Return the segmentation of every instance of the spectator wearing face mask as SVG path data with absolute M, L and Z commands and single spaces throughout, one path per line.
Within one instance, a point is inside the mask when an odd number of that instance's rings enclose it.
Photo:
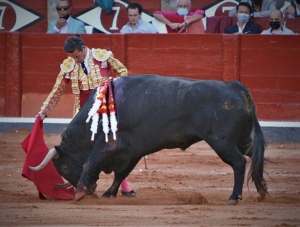
M 237 22 L 235 25 L 230 26 L 226 28 L 225 33 L 230 34 L 241 34 L 239 33 L 248 34 L 259 34 L 260 32 L 260 28 L 258 24 L 253 23 L 249 21 L 251 12 L 251 7 L 249 3 L 245 2 L 241 2 L 236 8 L 237 14 L 236 12 Z
M 287 28 L 283 25 L 284 21 L 283 13 L 279 10 L 276 10 L 272 12 L 270 18 L 270 28 L 266 30 L 265 30 L 260 34 L 276 34 L 280 35 L 289 34 L 295 34 L 293 31 Z
M 300 0 L 296 0 L 292 1 L 290 6 L 289 6 L 285 9 L 284 9 L 283 13 L 285 17 L 290 18 L 295 18 L 300 17 Z
M 204 10 L 196 10 L 195 12 L 191 12 L 191 0 L 177 0 L 177 3 L 176 7 L 177 11 L 175 12 L 163 11 L 157 11 L 153 14 L 154 18 L 163 23 L 166 24 L 168 34 L 169 33 L 186 33 L 186 28 L 191 24 L 202 19 L 204 16 Z M 186 20 L 186 16 L 191 16 L 187 19 Z
M 270 17 L 272 11 L 276 10 L 276 4 L 275 0 L 241 0 L 241 2 L 246 2 L 250 4 L 252 13 L 251 17 L 257 18 Z M 229 15 L 230 17 L 234 17 L 236 14 L 236 8 L 234 8 L 229 11 Z

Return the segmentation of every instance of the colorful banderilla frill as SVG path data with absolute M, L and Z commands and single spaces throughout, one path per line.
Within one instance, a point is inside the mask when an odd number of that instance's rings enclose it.
M 103 131 L 105 134 L 105 141 L 108 142 L 109 124 L 109 120 L 110 120 L 111 130 L 113 134 L 113 139 L 116 140 L 117 122 L 115 114 L 115 110 L 113 94 L 112 88 L 111 84 L 112 78 L 108 78 L 110 79 L 100 84 L 97 89 L 97 95 L 95 99 L 95 101 L 91 109 L 88 114 L 88 117 L 86 121 L 87 123 L 91 120 L 89 119 L 92 118 L 92 122 L 91 127 L 92 135 L 91 140 L 94 141 L 94 137 L 97 132 L 99 119 L 99 115 L 101 112 L 102 116 L 102 121 Z M 108 91 L 108 107 L 107 109 L 107 104 L 106 95 Z M 109 119 L 107 114 L 109 109 L 110 117 L 110 119 Z

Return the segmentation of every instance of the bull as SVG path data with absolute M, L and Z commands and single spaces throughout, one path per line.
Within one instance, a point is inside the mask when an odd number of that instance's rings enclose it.
M 114 141 L 110 132 L 108 142 L 106 142 L 102 127 L 98 128 L 94 141 L 91 141 L 90 123 L 85 123 L 95 99 L 95 91 L 93 91 L 83 107 L 63 132 L 60 145 L 52 148 L 39 166 L 30 168 L 34 170 L 39 170 L 52 160 L 59 174 L 76 188 L 75 197 L 77 201 L 81 199 L 87 194 L 94 193 L 100 172 L 109 173 L 114 172 L 114 179 L 112 185 L 102 196 L 107 197 L 115 197 L 121 182 L 134 168 L 142 157 L 164 149 L 180 148 L 184 150 L 196 142 L 205 140 L 223 161 L 232 167 L 234 174 L 234 182 L 233 191 L 228 200 L 228 204 L 237 204 L 239 199 L 242 199 L 242 193 L 246 168 L 246 156 L 251 157 L 251 164 L 248 175 L 248 181 L 252 179 L 262 199 L 267 195 L 267 185 L 263 177 L 264 167 L 264 154 L 266 143 L 257 118 L 254 101 L 248 89 L 238 81 L 223 82 L 215 80 L 199 80 L 183 78 L 176 78 L 153 75 L 137 75 L 115 79 L 112 82 L 118 126 L 118 130 Z

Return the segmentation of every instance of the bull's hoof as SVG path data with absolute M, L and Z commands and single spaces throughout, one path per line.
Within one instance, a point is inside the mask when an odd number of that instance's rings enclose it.
M 85 191 L 86 196 L 87 195 L 90 195 L 94 193 L 97 186 L 96 182 L 95 184 L 89 187 L 84 187 Z
M 85 196 L 85 192 L 83 191 L 79 191 L 81 192 L 77 192 L 75 196 L 76 201 L 78 201 L 82 200 Z
M 265 200 L 267 193 L 263 192 L 259 192 L 260 196 L 258 198 L 257 196 L 257 201 L 259 202 L 263 202 L 261 201 Z
M 232 199 L 228 200 L 227 204 L 230 205 L 236 205 L 238 202 L 238 200 L 235 200 Z
M 114 198 L 118 196 L 114 195 L 113 195 L 107 192 L 106 192 L 101 196 L 104 198 Z
M 104 195 L 104 194 L 100 197 L 105 198 L 116 198 L 118 196 L 110 195 Z
M 256 200 L 260 202 L 263 201 L 268 193 L 268 189 L 266 184 L 264 184 L 262 190 L 261 188 L 258 192 L 260 196 L 261 197 L 256 198 L 258 199 Z
M 126 197 L 136 197 L 136 193 L 132 190 L 128 192 L 125 192 L 121 190 L 121 194 Z
M 238 202 L 238 200 L 242 200 L 244 198 L 242 197 L 244 196 L 240 195 L 239 194 L 238 199 L 229 199 L 227 203 L 229 205 L 236 205 Z

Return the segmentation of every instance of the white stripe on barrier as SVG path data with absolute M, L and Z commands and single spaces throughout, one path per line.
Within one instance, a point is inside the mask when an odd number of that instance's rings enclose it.
M 280 121 L 259 121 L 260 125 L 263 127 L 300 127 L 300 122 Z M 10 117 L 12 118 L 6 117 L 0 117 L 0 123 L 33 123 L 35 122 L 35 118 L 16 118 Z M 68 124 L 73 119 L 69 118 L 46 118 L 44 121 L 44 123 L 53 124 Z
M 293 122 L 277 121 L 259 121 L 259 122 L 262 128 L 263 127 L 300 127 L 300 122 Z

